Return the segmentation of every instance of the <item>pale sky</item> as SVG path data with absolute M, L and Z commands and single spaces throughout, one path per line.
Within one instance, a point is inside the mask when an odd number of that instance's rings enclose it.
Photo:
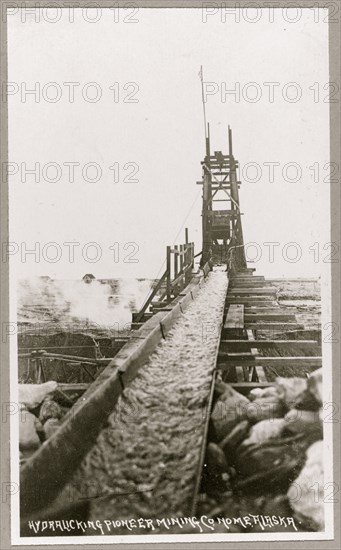
M 197 252 L 201 251 L 201 188 L 195 183 L 200 179 L 204 148 L 203 121 L 199 68 L 203 65 L 205 82 L 214 82 L 214 94 L 207 97 L 206 109 L 211 128 L 211 150 L 227 150 L 227 125 L 232 126 L 235 156 L 242 166 L 257 162 L 261 168 L 256 182 L 253 167 L 240 171 L 241 187 L 240 196 L 245 243 L 256 242 L 259 249 L 248 249 L 250 259 L 258 252 L 257 273 L 273 276 L 320 276 L 324 258 L 329 254 L 330 210 L 328 175 L 329 147 L 329 103 L 323 101 L 328 92 L 328 24 L 311 9 L 302 10 L 300 20 L 293 23 L 284 20 L 281 10 L 276 10 L 275 21 L 270 23 L 268 10 L 264 10 L 259 21 L 222 22 L 220 14 L 211 15 L 204 24 L 200 9 L 141 9 L 133 17 L 137 23 L 126 23 L 111 10 L 103 10 L 97 23 L 89 23 L 78 9 L 73 23 L 66 9 L 58 22 L 50 23 L 47 16 L 36 23 L 32 15 L 22 22 L 19 13 L 9 17 L 9 80 L 12 84 L 9 105 L 9 158 L 14 173 L 10 180 L 10 240 L 24 251 L 39 242 L 45 256 L 13 256 L 20 277 L 45 274 L 59 278 L 79 278 L 88 271 L 99 277 L 156 277 L 161 269 L 167 244 L 184 242 L 182 227 L 187 226 Z M 103 172 L 98 182 L 85 182 L 81 170 L 89 163 L 97 163 Z M 134 169 L 125 163 L 138 164 L 137 182 L 114 182 L 115 171 L 109 169 L 115 162 L 119 164 L 121 180 Z M 95 264 L 88 261 L 96 250 L 86 245 L 94 241 L 103 254 Z M 23 181 L 25 163 L 29 170 L 38 162 L 38 184 L 29 173 Z M 57 172 L 44 170 L 48 163 L 57 163 L 60 168 L 56 183 L 48 182 Z M 240 97 L 221 97 L 223 87 L 228 90 L 240 86 Z M 296 253 L 290 242 L 296 242 L 302 256 L 296 263 L 285 260 L 283 254 L 293 258 Z M 277 242 L 273 263 L 263 242 Z M 45 246 L 51 242 L 57 243 L 61 258 L 55 264 L 50 261 L 58 249 Z M 71 181 L 66 163 L 80 163 L 75 168 L 75 181 Z M 69 262 L 69 242 L 81 243 L 74 249 L 74 262 Z M 263 163 L 276 163 L 273 182 L 269 182 L 269 168 Z M 302 174 L 296 183 L 294 170 L 288 163 L 298 163 Z M 41 86 L 36 98 L 24 90 L 34 88 L 36 82 Z M 101 96 L 97 102 L 90 102 L 97 89 L 88 82 L 95 82 Z M 274 82 L 274 102 L 269 102 L 269 82 Z M 70 82 L 76 83 L 73 102 L 69 102 Z M 134 248 L 136 263 L 123 261 Z M 123 98 L 134 92 L 135 103 L 123 102 Z M 58 102 L 48 101 L 58 90 L 62 93 Z M 298 91 L 302 97 L 296 102 L 290 101 Z M 252 102 L 256 90 L 260 93 L 259 101 Z M 96 173 L 90 168 L 87 176 L 92 179 Z M 246 85 L 251 82 L 257 83 L 257 89 Z

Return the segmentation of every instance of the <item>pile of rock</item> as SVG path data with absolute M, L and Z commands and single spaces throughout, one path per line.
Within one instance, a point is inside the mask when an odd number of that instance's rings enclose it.
M 247 398 L 222 381 L 217 382 L 215 400 L 211 418 L 211 425 L 207 450 L 203 485 L 204 491 L 221 504 L 231 500 L 231 494 L 241 499 L 252 494 L 256 497 L 267 495 L 267 502 L 280 498 L 282 505 L 284 501 L 302 528 L 312 530 L 324 530 L 323 487 L 322 368 L 311 374 L 309 378 L 277 378 L 273 386 L 262 389 L 253 389 Z M 320 498 L 316 499 L 316 486 L 318 489 Z
M 21 462 L 33 454 L 41 445 L 45 441 L 58 429 L 62 418 L 69 409 L 58 402 L 58 384 L 54 381 L 49 381 L 42 384 L 19 384 L 19 449 Z

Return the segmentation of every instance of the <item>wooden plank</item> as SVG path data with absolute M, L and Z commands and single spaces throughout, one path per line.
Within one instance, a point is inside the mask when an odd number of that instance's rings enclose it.
M 188 265 L 184 267 L 182 271 L 175 279 L 171 281 L 171 288 L 175 287 L 177 285 L 183 281 L 188 273 L 188 272 L 192 270 L 192 265 Z
M 235 304 L 237 305 L 230 305 L 230 306 L 227 313 L 226 318 L 224 325 L 225 330 L 226 329 L 233 328 L 243 328 L 244 326 L 244 306 L 240 304 Z
M 244 313 L 247 314 L 259 313 L 262 314 L 262 313 L 269 314 L 288 314 L 288 309 L 286 308 L 282 308 L 279 306 L 275 307 L 274 305 L 270 304 L 269 306 L 265 305 L 260 306 L 256 306 L 252 305 L 245 305 Z
M 137 321 L 138 323 L 148 308 L 149 304 L 151 303 L 153 299 L 156 295 L 158 291 L 161 287 L 164 281 L 166 280 L 167 276 L 167 271 L 165 271 L 154 288 L 141 309 L 135 316 L 136 323 Z
M 138 330 L 142 327 L 144 323 L 142 322 L 134 322 L 132 323 L 131 324 L 131 330 Z
M 276 304 L 278 303 L 274 300 L 272 296 L 230 296 L 229 293 L 226 297 L 226 304 L 252 304 L 256 303 L 261 305 Z
M 270 278 L 269 281 L 272 282 L 288 283 L 303 282 L 318 282 L 318 279 L 316 278 L 307 278 L 304 277 L 300 278 Z
M 267 378 L 263 367 L 261 366 L 256 366 L 255 368 L 257 377 L 259 382 L 264 383 L 268 382 L 267 381 Z
M 242 276 L 235 276 L 230 278 L 230 281 L 233 282 L 240 281 L 244 282 L 251 281 L 249 282 L 258 281 L 265 281 L 265 277 L 263 276 L 246 276 L 248 275 Z M 271 282 L 269 281 L 268 281 L 266 282 Z
M 295 367 L 301 367 L 322 368 L 322 357 L 277 357 L 266 357 L 256 356 L 254 357 L 247 357 L 244 359 L 238 358 L 237 360 L 239 365 L 248 366 L 261 366 L 288 367 L 286 366 Z M 224 352 L 219 352 L 218 359 L 220 369 L 225 370 L 236 364 L 236 359 L 229 357 L 229 354 Z
M 254 288 L 237 288 L 233 287 L 235 288 L 229 289 L 228 294 L 232 296 L 240 295 L 245 296 L 249 296 L 266 295 L 273 296 L 271 295 L 276 295 L 277 291 L 276 288 L 272 287 L 258 288 L 260 289 Z
M 231 289 L 238 288 L 260 288 L 264 287 L 269 286 L 268 282 L 266 281 L 251 281 L 249 280 L 245 281 L 239 280 L 235 280 L 237 281 L 230 281 L 230 287 Z
M 202 478 L 202 473 L 204 469 L 204 465 L 206 454 L 207 442 L 210 424 L 210 417 L 213 406 L 214 399 L 214 395 L 216 376 L 216 372 L 213 371 L 210 392 L 206 401 L 206 407 L 205 404 L 202 413 L 202 421 L 204 425 L 203 429 L 198 462 L 195 474 L 195 484 L 192 501 L 191 507 L 189 511 L 190 516 L 195 516 L 197 509 L 199 495 L 201 486 Z M 187 505 L 183 512 L 187 513 L 188 507 Z
M 228 357 L 232 358 L 241 359 L 249 357 L 251 357 L 254 355 L 250 352 L 234 352 L 228 351 Z
M 273 330 L 275 329 L 280 331 L 291 330 L 297 330 L 304 329 L 304 325 L 291 322 L 262 322 L 254 323 L 248 322 L 243 324 L 253 330 Z
M 168 304 L 171 300 L 171 284 L 170 286 L 171 278 L 171 247 L 168 245 L 166 248 L 166 295 L 167 302 Z
M 290 339 L 309 339 L 314 338 L 316 342 L 321 343 L 321 330 L 317 329 L 303 329 L 299 330 L 295 330 L 286 332 L 286 336 L 290 337 Z
M 245 317 L 244 318 L 245 322 L 256 322 L 260 320 L 263 321 L 295 321 L 297 317 L 293 314 L 273 313 L 248 313 L 243 316 Z
M 252 331 L 253 330 L 247 329 L 247 335 L 248 339 L 250 342 L 254 342 L 255 340 L 255 338 Z M 255 351 L 252 351 L 253 354 L 255 354 Z
M 149 313 L 144 313 L 143 316 L 143 321 L 144 321 L 152 317 L 153 315 L 153 313 L 151 312 L 147 312 Z
M 249 341 L 251 340 L 222 339 L 221 343 L 223 347 L 230 347 L 232 348 L 237 347 L 243 349 L 250 349 L 256 345 L 257 345 L 257 348 L 264 348 L 275 347 L 279 346 L 282 348 L 288 348 L 286 347 L 295 348 L 309 348 L 312 346 L 318 346 L 317 340 L 276 340 L 272 339 Z
M 243 367 L 239 366 L 238 365 L 235 369 L 237 382 L 244 382 L 245 380 Z
M 282 314 L 286 315 L 288 311 L 283 311 L 279 308 L 271 307 L 258 307 L 253 309 L 249 306 L 245 306 L 243 303 L 244 307 L 244 315 L 261 314 L 272 314 L 277 315 L 282 313 Z M 228 308 L 228 304 L 225 307 L 225 312 L 227 312 Z
M 230 279 L 229 277 L 230 282 L 252 282 L 250 283 L 258 282 L 262 282 L 269 281 L 263 276 L 259 276 L 244 274 L 240 275 L 236 275 L 238 276 L 231 275 Z M 268 283 L 272 286 L 271 282 Z
M 254 368 L 253 376 L 260 382 L 267 382 L 265 372 L 262 366 L 258 366 Z M 250 342 L 255 342 L 255 338 L 253 333 L 251 329 L 247 329 L 247 336 Z M 251 347 L 250 351 L 252 355 L 256 358 L 258 356 L 259 352 L 257 347 Z
M 226 305 L 233 304 L 242 304 L 246 307 L 257 306 L 264 307 L 269 306 L 273 307 L 278 303 L 274 301 L 273 298 L 265 298 L 261 296 L 258 297 L 228 297 L 225 303 Z
M 244 381 L 252 381 L 252 376 L 255 369 L 254 367 L 242 367 L 244 372 Z

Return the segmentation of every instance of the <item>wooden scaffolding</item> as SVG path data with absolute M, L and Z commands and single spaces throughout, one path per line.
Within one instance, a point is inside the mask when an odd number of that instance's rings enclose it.
M 206 140 L 206 154 L 202 166 L 202 180 L 196 183 L 203 186 L 202 201 L 202 251 L 201 266 L 205 265 L 209 261 L 214 264 L 225 263 L 233 263 L 229 266 L 235 270 L 246 268 L 246 263 L 239 200 L 239 191 L 240 183 L 237 178 L 238 161 L 233 157 L 232 142 L 232 131 L 228 126 L 228 154 L 224 154 L 220 151 L 215 151 L 211 155 L 209 125 Z

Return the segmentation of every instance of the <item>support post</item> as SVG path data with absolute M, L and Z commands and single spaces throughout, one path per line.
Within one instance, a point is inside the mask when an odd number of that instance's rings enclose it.
M 178 245 L 175 245 L 174 248 L 174 278 L 176 278 L 179 272 L 178 269 Z
M 207 130 L 206 145 L 206 156 L 210 157 L 210 127 L 208 122 L 207 126 Z
M 167 298 L 167 302 L 168 304 L 171 300 L 171 247 L 167 246 L 166 268 L 167 272 L 167 292 L 166 294 Z
M 184 271 L 183 270 L 184 260 L 184 245 L 181 244 L 180 247 L 180 272 Z

